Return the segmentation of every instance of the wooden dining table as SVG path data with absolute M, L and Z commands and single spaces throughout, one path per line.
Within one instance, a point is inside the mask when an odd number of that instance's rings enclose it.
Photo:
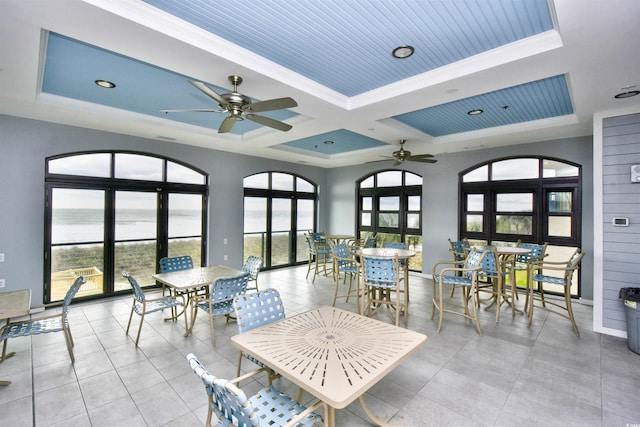
M 222 277 L 236 276 L 243 273 L 244 271 L 221 265 L 198 267 L 190 269 L 179 270 L 165 273 L 160 273 L 152 275 L 155 280 L 167 287 L 175 291 L 180 291 L 184 292 L 187 298 L 184 305 L 185 316 L 193 298 L 195 292 L 200 288 L 211 285 L 217 280 Z M 185 332 L 185 336 L 188 336 L 191 332 L 190 326 Z
M 0 292 L 0 320 L 6 320 L 5 326 L 9 324 L 11 318 L 19 317 L 27 315 L 30 313 L 31 296 L 31 290 L 23 290 L 4 292 Z M 3 357 L 0 361 L 1 363 L 8 358 L 14 356 L 16 352 L 10 352 Z M 0 380 L 0 386 L 8 386 L 12 381 Z M 1 334 L 2 328 L 1 327 L 0 332 Z
M 335 410 L 344 408 L 357 399 L 368 417 L 377 425 L 389 426 L 371 412 L 364 399 L 364 393 L 377 383 L 427 341 L 426 335 L 331 306 L 322 306 L 234 336 L 230 339 L 234 346 L 259 360 L 279 374 L 328 405 L 327 426 L 335 427 Z

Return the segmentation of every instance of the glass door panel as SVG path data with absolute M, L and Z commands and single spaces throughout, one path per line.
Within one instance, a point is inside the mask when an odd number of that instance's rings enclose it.
M 304 233 L 313 231 L 314 227 L 314 201 L 305 199 L 297 199 L 296 238 L 296 258 L 295 262 L 302 262 L 308 260 L 308 244 L 304 235 Z
M 286 265 L 290 263 L 290 244 L 292 207 L 292 203 L 290 199 L 284 199 L 272 198 L 272 205 L 271 228 L 271 266 Z
M 128 281 L 122 277 L 122 271 L 128 271 L 142 287 L 154 286 L 155 282 L 151 276 L 156 273 L 157 218 L 158 195 L 154 192 L 116 191 L 115 196 L 115 205 L 114 278 L 115 291 L 130 289 Z
M 187 255 L 191 257 L 195 266 L 201 265 L 202 255 L 202 234 L 203 196 L 199 194 L 177 194 L 173 193 L 168 195 L 168 257 L 174 257 Z
M 80 289 L 76 297 L 103 294 L 104 246 L 105 194 L 104 190 L 93 190 L 53 188 L 51 194 L 52 217 L 51 222 L 51 283 L 49 289 L 49 301 L 53 302 L 62 300 L 69 288 L 78 276 L 83 275 L 87 281 Z
M 243 249 L 244 259 L 253 255 L 265 258 L 266 251 L 267 223 L 267 198 L 261 197 L 244 197 L 244 232 Z M 269 265 L 265 259 L 265 266 Z

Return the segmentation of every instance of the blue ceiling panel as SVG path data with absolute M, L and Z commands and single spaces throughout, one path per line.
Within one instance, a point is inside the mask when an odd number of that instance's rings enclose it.
M 290 147 L 326 155 L 333 155 L 343 153 L 389 145 L 385 143 L 345 129 L 342 129 L 326 133 L 281 144 L 274 148 Z
M 566 78 L 563 74 L 548 78 L 432 107 L 392 117 L 407 125 L 420 130 L 434 137 L 489 128 L 572 114 L 573 110 Z M 469 116 L 468 112 L 475 109 L 483 110 L 482 114 Z
M 176 73 L 130 58 L 51 32 L 48 38 L 42 92 L 153 116 L 217 130 L 227 113 L 164 113 L 159 110 L 172 109 L 219 109 L 218 104 L 213 100 L 188 83 L 189 77 Z M 244 120 L 234 126 L 232 133 L 241 134 L 263 127 L 255 122 Z M 298 115 L 288 110 L 278 110 L 259 114 L 281 121 Z M 100 78 L 114 83 L 116 87 L 112 89 L 106 89 L 94 84 Z M 209 84 L 212 89 L 221 94 L 231 92 L 233 88 L 222 88 Z
M 346 96 L 354 96 L 443 66 L 516 41 L 553 29 L 553 21 L 547 0 L 346 0 L 259 0 L 230 2 L 226 0 L 143 0 L 148 4 L 223 38 L 317 82 Z M 410 58 L 396 59 L 391 54 L 393 49 L 402 45 L 412 45 L 416 51 Z

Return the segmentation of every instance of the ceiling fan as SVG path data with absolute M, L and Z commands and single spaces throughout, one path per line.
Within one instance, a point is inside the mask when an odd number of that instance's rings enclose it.
M 403 139 L 399 139 L 400 149 L 392 153 L 392 156 L 387 156 L 386 155 L 387 159 L 391 159 L 395 160 L 394 165 L 395 166 L 399 165 L 405 161 L 411 161 L 427 163 L 436 163 L 437 159 L 433 159 L 433 155 L 429 154 L 424 154 L 412 155 L 410 151 L 403 149 L 403 144 L 407 141 Z
M 197 81 L 189 80 L 189 83 L 217 102 L 221 109 L 190 109 L 160 110 L 165 113 L 182 112 L 228 112 L 228 116 L 224 120 L 218 129 L 218 133 L 225 133 L 230 132 L 236 122 L 244 120 L 244 117 L 259 124 L 273 128 L 282 131 L 288 131 L 293 127 L 288 124 L 268 117 L 255 114 L 253 113 L 291 108 L 299 105 L 292 98 L 288 97 L 272 99 L 253 103 L 249 97 L 242 94 L 238 93 L 237 88 L 244 80 L 239 76 L 233 75 L 228 77 L 229 82 L 233 85 L 233 92 L 220 95 L 204 83 Z

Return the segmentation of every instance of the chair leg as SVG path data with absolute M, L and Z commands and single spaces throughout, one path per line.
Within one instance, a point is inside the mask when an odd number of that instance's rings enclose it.
M 141 331 L 143 324 L 145 314 L 143 310 L 143 314 L 142 312 L 141 317 L 139 328 L 137 333 L 136 342 L 135 341 L 136 346 L 138 346 L 139 340 L 141 333 Z
M 129 332 L 132 319 L 133 313 L 134 313 L 135 301 L 134 302 L 132 306 L 128 322 L 126 330 L 126 334 L 130 333 Z
M 216 344 L 215 337 L 215 328 L 214 319 L 212 311 L 212 309 L 210 309 L 209 313 L 211 330 L 212 340 L 212 344 L 215 349 Z
M 469 289 L 468 292 L 471 293 L 472 308 L 474 321 L 479 334 L 481 336 L 483 335 L 480 324 L 479 320 L 478 313 L 477 301 L 474 300 L 478 297 L 477 291 L 473 290 L 474 289 Z
M 63 328 L 63 333 L 65 337 L 65 340 L 69 355 L 73 365 L 75 363 L 75 359 L 73 351 L 73 339 L 72 341 L 70 330 L 67 328 Z
M 311 265 L 313 261 L 313 255 L 309 254 L 308 269 L 307 268 L 306 278 L 307 280 L 311 269 Z
M 565 286 L 565 301 L 569 319 L 571 322 L 574 333 L 579 337 L 580 335 L 574 316 L 572 308 L 571 299 L 570 288 L 569 286 Z
M 0 361 L 4 361 L 5 360 L 7 344 L 8 340 L 8 336 L 3 342 L 2 357 L 1 356 Z

